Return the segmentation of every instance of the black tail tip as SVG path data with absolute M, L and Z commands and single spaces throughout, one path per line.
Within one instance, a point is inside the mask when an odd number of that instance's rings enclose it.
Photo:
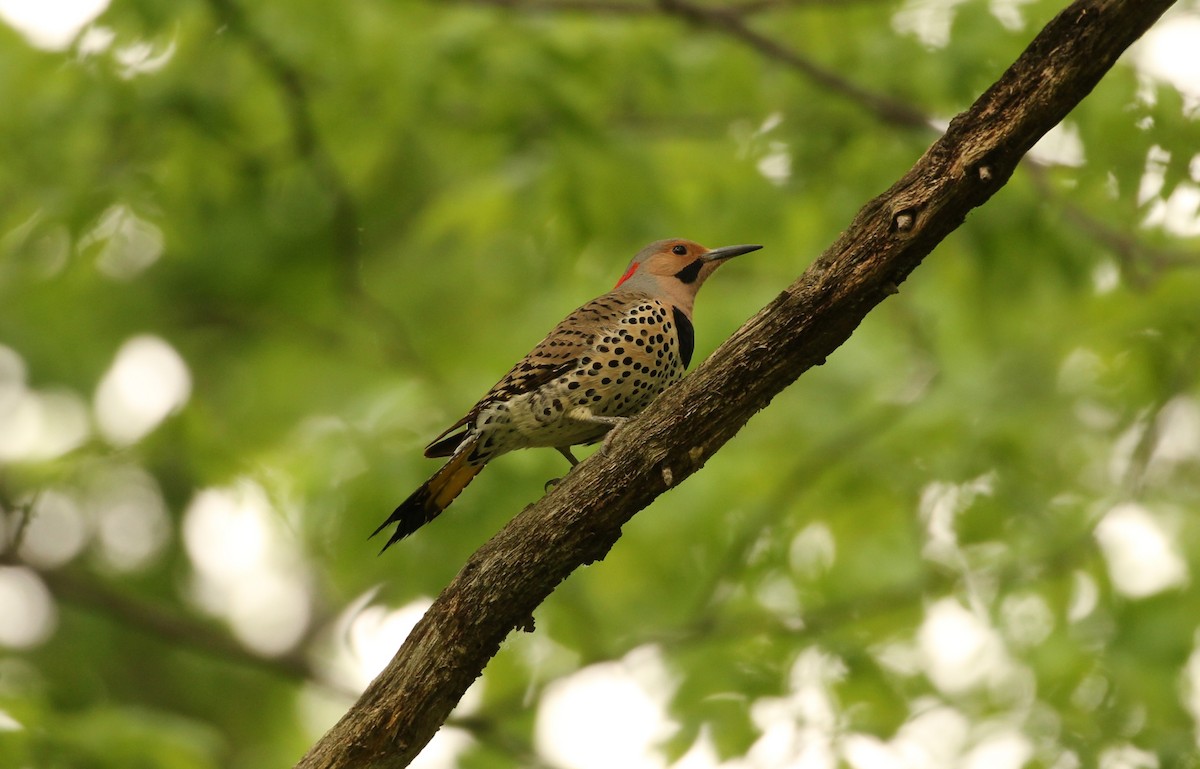
M 396 527 L 379 552 L 380 556 L 390 547 L 416 531 L 425 521 L 413 522 L 410 517 L 405 515 L 404 505 L 396 509 L 391 516 L 370 535 L 368 539 L 374 538 L 394 523 Z
M 368 539 L 374 538 L 392 524 L 396 524 L 396 528 L 379 552 L 380 556 L 391 546 L 410 535 L 434 518 L 439 511 L 429 511 L 430 494 L 427 485 L 423 485 L 392 512 L 390 516 L 372 533 Z
M 379 551 L 377 555 L 382 555 L 386 550 L 394 544 L 413 532 L 407 531 L 401 526 L 397 526 L 396 530 L 394 531 Z M 394 522 L 393 518 L 389 518 L 370 535 L 367 539 L 372 539 L 382 532 L 387 527 Z

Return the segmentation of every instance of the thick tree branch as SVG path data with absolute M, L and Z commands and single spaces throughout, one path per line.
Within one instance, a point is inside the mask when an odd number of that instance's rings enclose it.
M 1171 5 L 1174 0 L 1077 0 L 1048 24 L 1003 76 L 928 149 L 913 168 L 884 194 L 866 204 L 846 231 L 797 281 L 747 323 L 692 374 L 617 433 L 610 447 L 584 462 L 542 500 L 523 511 L 475 553 L 410 634 L 397 655 L 352 708 L 301 760 L 299 767 L 404 767 L 422 749 L 513 628 L 525 625 L 535 608 L 577 567 L 602 559 L 619 537 L 622 525 L 659 495 L 695 472 L 757 412 L 810 367 L 820 364 L 847 339 L 869 311 L 886 298 L 965 217 L 999 190 L 1028 149 L 1090 92 L 1125 49 Z

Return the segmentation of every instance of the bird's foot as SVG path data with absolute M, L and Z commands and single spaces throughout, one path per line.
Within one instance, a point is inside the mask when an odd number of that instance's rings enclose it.
M 614 437 L 620 428 L 629 419 L 626 417 L 613 417 L 612 426 L 605 435 L 601 444 L 601 450 L 606 452 L 609 448 Z
M 565 458 L 569 461 L 571 465 L 568 474 L 578 466 L 579 461 L 574 455 L 568 446 L 554 447 Z M 549 479 L 544 485 L 544 492 L 548 492 L 551 488 L 559 483 L 563 477 Z
M 552 478 L 546 481 L 544 485 L 544 493 L 548 493 L 552 488 L 565 479 L 566 475 L 560 477 Z M 574 471 L 578 464 L 577 460 L 568 470 L 567 475 Z

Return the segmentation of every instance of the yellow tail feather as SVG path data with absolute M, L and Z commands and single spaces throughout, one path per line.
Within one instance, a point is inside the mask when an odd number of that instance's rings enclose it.
M 439 515 L 461 492 L 485 466 L 469 463 L 470 447 L 455 453 L 448 462 L 406 499 L 372 535 L 376 535 L 392 523 L 396 523 L 397 527 L 381 551 L 410 534 Z

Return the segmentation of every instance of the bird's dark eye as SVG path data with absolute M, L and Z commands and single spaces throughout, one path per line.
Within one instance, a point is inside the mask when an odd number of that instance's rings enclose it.
M 686 246 L 680 244 L 675 246 L 670 250 L 676 255 L 683 256 L 687 254 L 688 250 Z

